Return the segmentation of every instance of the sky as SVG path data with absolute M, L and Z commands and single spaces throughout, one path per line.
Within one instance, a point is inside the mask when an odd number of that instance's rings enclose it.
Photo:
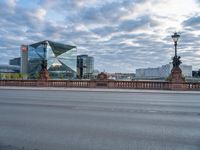
M 134 72 L 138 68 L 157 67 L 169 63 L 174 55 L 174 45 L 171 36 L 174 32 L 178 32 L 181 36 L 178 42 L 178 52 L 184 65 L 192 65 L 194 70 L 200 69 L 200 0 L 0 0 L 0 64 L 8 64 L 9 59 L 20 56 L 20 44 L 30 44 L 44 40 L 49 40 L 66 44 L 77 46 L 78 54 L 87 54 L 94 57 L 95 61 L 95 69 L 108 72 Z

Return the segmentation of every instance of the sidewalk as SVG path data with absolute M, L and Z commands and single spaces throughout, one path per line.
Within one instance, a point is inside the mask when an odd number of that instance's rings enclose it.
M 111 89 L 95 88 L 72 88 L 56 87 L 23 87 L 7 86 L 0 86 L 0 90 L 36 90 L 53 91 L 71 91 L 88 92 L 114 92 L 131 93 L 148 93 L 171 94 L 200 94 L 200 91 L 178 91 L 162 90 L 154 90 L 138 89 Z

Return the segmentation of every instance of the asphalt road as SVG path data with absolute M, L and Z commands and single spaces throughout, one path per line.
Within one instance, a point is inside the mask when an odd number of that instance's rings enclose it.
M 200 94 L 183 94 L 167 93 L 163 94 L 157 93 L 142 93 L 110 92 L 64 91 L 10 90 L 0 90 L 0 150 L 78 150 L 200 150 Z

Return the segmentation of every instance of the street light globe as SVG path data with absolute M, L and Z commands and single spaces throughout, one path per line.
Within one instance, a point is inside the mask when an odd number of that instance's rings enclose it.
M 176 43 L 180 37 L 180 35 L 175 32 L 174 35 L 171 36 L 174 42 Z

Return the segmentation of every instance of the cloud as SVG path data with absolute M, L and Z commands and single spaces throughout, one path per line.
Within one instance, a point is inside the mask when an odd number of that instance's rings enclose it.
M 181 32 L 181 38 L 178 44 L 178 52 L 182 57 L 184 64 L 189 64 L 194 65 L 194 68 L 199 68 L 200 64 L 198 64 L 200 51 L 200 44 L 199 40 L 200 36 L 199 27 L 200 15 L 199 3 L 195 0 L 185 0 L 184 3 L 179 0 L 117 0 L 92 0 L 88 1 L 82 0 L 60 0 L 56 1 L 50 0 L 35 0 L 31 1 L 17 0 L 4 0 L 0 2 L 0 14 L 1 18 L 0 23 L 0 41 L 2 56 L 7 56 L 7 60 L 12 57 L 12 54 L 19 55 L 19 48 L 21 44 L 29 44 L 47 39 L 68 44 L 73 44 L 77 46 L 79 54 L 88 54 L 95 57 L 95 68 L 101 71 L 105 70 L 111 72 L 134 72 L 136 68 L 145 67 L 156 67 L 168 63 L 171 59 L 174 53 L 174 49 L 172 40 L 170 36 L 173 32 L 177 30 Z M 5 59 L 0 63 L 6 63 Z M 119 64 L 123 64 L 123 67 L 119 67 Z M 194 62 L 190 59 L 193 58 Z
M 8 8 L 14 8 L 16 5 L 16 0 L 3 0 Z
M 145 31 L 145 29 L 149 30 L 149 28 L 154 27 L 160 24 L 159 23 L 159 22 L 154 20 L 149 16 L 143 16 L 139 17 L 135 19 L 128 20 L 122 21 L 123 22 L 119 25 L 119 29 L 126 31 L 131 31 L 139 29 L 144 29 Z
M 40 9 L 37 9 L 33 12 L 32 13 L 30 12 L 27 14 L 32 18 L 34 18 L 39 21 L 43 21 L 46 14 L 46 10 L 42 8 L 38 8 Z
M 200 15 L 196 15 L 198 16 L 194 16 L 190 18 L 189 18 L 183 22 L 183 24 L 185 27 L 189 27 L 187 26 L 191 27 L 196 26 L 200 27 Z

